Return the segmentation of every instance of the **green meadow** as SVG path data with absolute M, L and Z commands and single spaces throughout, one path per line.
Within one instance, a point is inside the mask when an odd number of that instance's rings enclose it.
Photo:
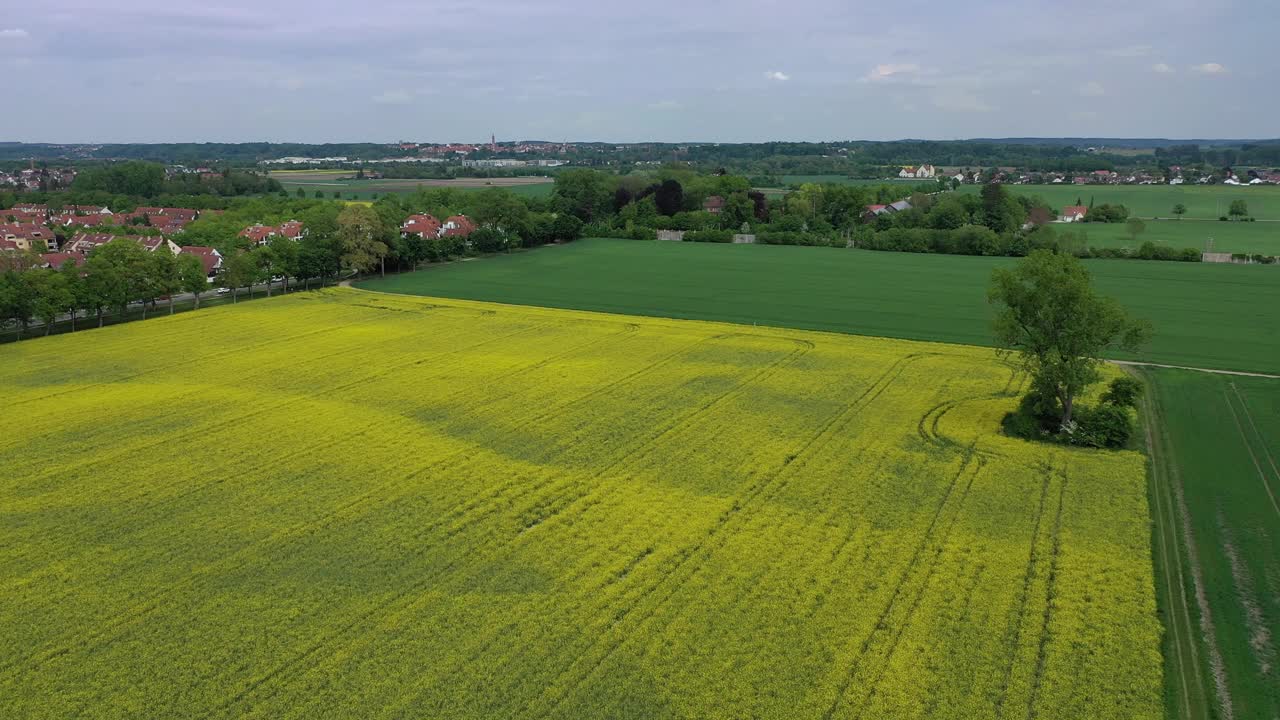
M 992 268 L 1012 263 L 1014 259 L 879 252 L 811 247 L 708 244 L 590 239 L 561 246 L 441 266 L 364 283 L 362 287 L 393 292 L 664 317 L 700 319 L 978 345 L 991 344 L 990 310 L 984 297 Z M 1090 260 L 1087 265 L 1101 290 L 1120 299 L 1130 310 L 1152 322 L 1157 334 L 1140 359 L 1178 365 L 1272 372 L 1280 369 L 1280 267 L 1121 260 Z

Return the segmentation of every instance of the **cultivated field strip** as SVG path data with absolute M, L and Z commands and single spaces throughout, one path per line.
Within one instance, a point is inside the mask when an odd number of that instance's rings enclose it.
M 1160 717 L 1159 626 L 1155 616 L 1140 455 L 1042 449 L 995 434 L 1022 380 L 984 349 L 401 297 L 333 289 L 208 313 L 199 330 L 165 320 L 113 327 L 85 342 L 73 335 L 17 345 L 16 362 L 0 363 L 0 391 L 22 400 L 32 431 L 0 442 L 0 637 L 0 713 L 6 717 L 917 717 Z

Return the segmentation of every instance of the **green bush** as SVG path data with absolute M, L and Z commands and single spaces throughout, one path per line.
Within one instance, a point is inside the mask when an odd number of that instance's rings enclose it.
M 1134 378 L 1125 376 L 1114 379 L 1109 385 L 1107 390 L 1102 394 L 1101 399 L 1102 403 L 1124 407 L 1136 407 L 1144 389 L 1142 383 Z
M 1064 440 L 1070 444 L 1101 448 L 1123 448 L 1128 444 L 1133 432 L 1133 426 L 1129 410 L 1122 406 L 1111 404 L 1104 404 L 1096 407 L 1081 407 L 1076 413 L 1074 430 L 1064 435 Z

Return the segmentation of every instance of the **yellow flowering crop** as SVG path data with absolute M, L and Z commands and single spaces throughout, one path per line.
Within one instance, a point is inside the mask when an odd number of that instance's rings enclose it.
M 999 423 L 1026 380 L 984 349 L 797 331 L 392 296 L 337 288 L 0 347 L 0 388 L 6 408 L 0 459 L 0 718 L 227 718 L 1159 718 L 1161 669 L 1141 455 L 1040 446 L 1000 436 Z

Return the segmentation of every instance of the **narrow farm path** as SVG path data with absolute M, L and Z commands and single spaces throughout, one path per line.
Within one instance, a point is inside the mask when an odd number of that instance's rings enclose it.
M 1214 374 L 1280 379 L 1280 375 L 1255 372 L 1225 370 L 1146 362 L 1113 360 L 1108 360 L 1113 364 L 1134 367 L 1149 367 L 1187 370 Z

